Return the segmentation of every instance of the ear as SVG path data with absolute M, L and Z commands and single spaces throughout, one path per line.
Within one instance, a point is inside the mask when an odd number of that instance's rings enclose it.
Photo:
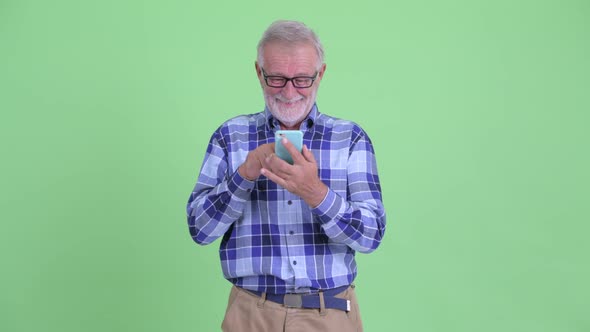
M 259 82 L 262 88 L 264 89 L 265 84 L 264 83 L 264 78 L 262 73 L 262 69 L 261 68 L 257 62 L 256 60 L 255 63 L 255 67 L 258 79 L 259 79 Z
M 321 67 L 319 71 L 318 72 L 318 78 L 321 82 L 321 78 L 322 79 L 326 69 L 326 65 L 324 62 Z

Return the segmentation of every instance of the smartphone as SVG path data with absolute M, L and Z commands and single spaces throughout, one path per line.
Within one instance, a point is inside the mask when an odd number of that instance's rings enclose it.
M 291 156 L 282 143 L 282 138 L 285 137 L 288 141 L 292 143 L 296 149 L 300 152 L 302 151 L 303 139 L 303 133 L 298 130 L 279 130 L 275 132 L 275 152 L 278 157 L 292 165 L 293 164 L 293 160 Z

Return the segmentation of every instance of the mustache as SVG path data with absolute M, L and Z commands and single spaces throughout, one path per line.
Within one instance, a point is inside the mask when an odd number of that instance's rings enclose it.
M 299 101 L 304 99 L 303 95 L 302 97 L 301 95 L 291 99 L 286 98 L 283 96 L 279 94 L 279 95 L 272 96 L 281 102 L 286 103 L 291 103 Z

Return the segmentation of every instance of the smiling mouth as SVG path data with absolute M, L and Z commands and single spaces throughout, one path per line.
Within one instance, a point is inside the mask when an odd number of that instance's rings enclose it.
M 277 101 L 286 105 L 293 105 L 301 101 L 302 99 L 288 101 L 282 100 L 277 98 Z

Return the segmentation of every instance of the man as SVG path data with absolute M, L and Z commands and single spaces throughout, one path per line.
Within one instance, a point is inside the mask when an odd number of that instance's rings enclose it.
M 222 329 L 230 332 L 295 331 L 363 331 L 353 284 L 356 274 L 355 251 L 368 253 L 378 248 L 385 230 L 385 215 L 373 149 L 369 137 L 357 124 L 320 113 L 315 103 L 317 90 L 326 70 L 323 48 L 315 33 L 300 22 L 276 21 L 268 28 L 259 43 L 255 67 L 264 95 L 266 106 L 263 112 L 235 117 L 221 125 L 212 135 L 197 183 L 187 204 L 187 217 L 191 235 L 198 244 L 208 244 L 221 237 L 220 256 L 224 277 L 233 284 Z M 294 161 L 292 165 L 274 155 L 275 130 L 302 130 L 304 144 L 300 153 L 286 138 L 282 142 Z

